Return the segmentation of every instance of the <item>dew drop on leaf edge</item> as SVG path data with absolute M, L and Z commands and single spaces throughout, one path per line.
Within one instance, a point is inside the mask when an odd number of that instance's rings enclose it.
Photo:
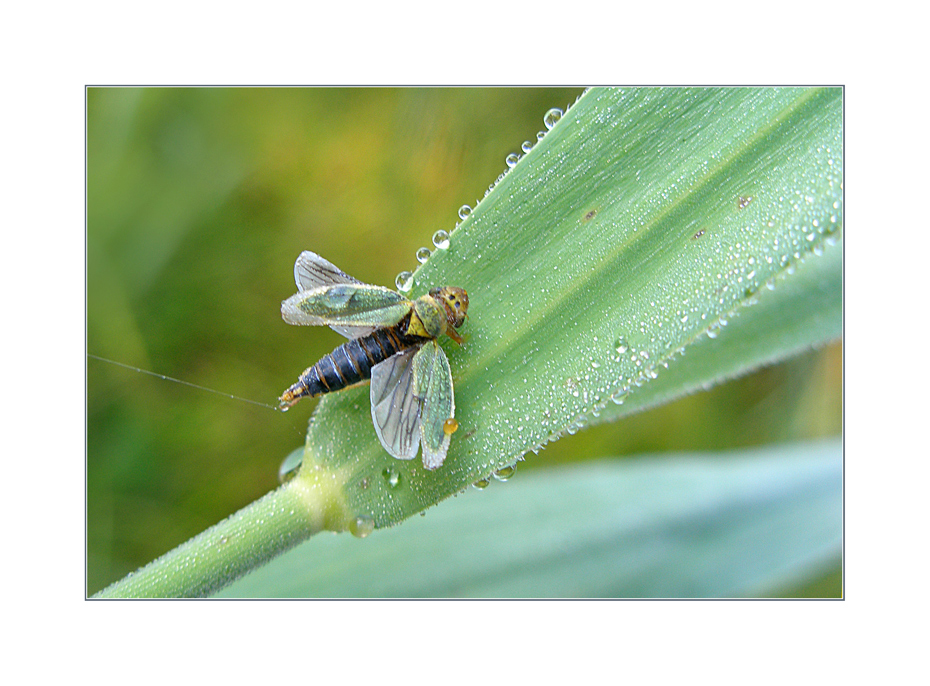
M 563 114 L 562 110 L 559 108 L 550 108 L 544 116 L 544 124 L 547 130 L 551 130 L 561 118 Z
M 444 230 L 437 230 L 432 237 L 432 242 L 437 249 L 448 249 L 450 244 L 450 236 L 448 232 Z
M 517 469 L 516 464 L 504 467 L 493 472 L 492 476 L 498 481 L 505 482 L 513 476 Z
M 357 516 L 354 521 L 350 523 L 349 529 L 353 536 L 360 538 L 364 538 L 371 534 L 375 527 L 375 522 L 371 517 L 365 516 Z
M 395 279 L 395 285 L 399 292 L 409 292 L 413 285 L 413 274 L 408 271 L 400 272 Z

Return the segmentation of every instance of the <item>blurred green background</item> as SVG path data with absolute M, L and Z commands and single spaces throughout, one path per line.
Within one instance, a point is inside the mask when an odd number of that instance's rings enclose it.
M 279 316 L 280 301 L 295 291 L 292 270 L 298 252 L 310 248 L 365 282 L 392 286 L 397 272 L 417 266 L 414 254 L 439 229 L 452 230 L 461 204 L 473 205 L 505 168 L 504 157 L 541 131 L 546 110 L 571 104 L 583 89 L 168 89 L 91 88 L 87 92 L 87 352 L 270 405 L 301 371 L 341 342 L 337 333 L 287 326 Z M 148 376 L 90 358 L 87 362 L 87 592 L 93 593 L 181 543 L 275 487 L 279 462 L 300 444 L 315 401 L 305 401 L 286 414 Z M 842 367 L 839 343 L 711 390 L 613 424 L 600 426 L 566 437 L 520 464 L 519 472 L 562 462 L 649 452 L 733 448 L 835 435 L 841 433 Z

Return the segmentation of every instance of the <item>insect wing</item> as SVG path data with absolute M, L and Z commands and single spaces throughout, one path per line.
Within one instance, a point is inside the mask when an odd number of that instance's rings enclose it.
M 424 465 L 429 470 L 437 469 L 444 462 L 452 436 L 444 431 L 445 422 L 454 416 L 454 397 L 451 371 L 446 355 L 434 339 L 423 345 L 414 357 L 411 365 L 413 370 L 413 392 L 420 401 L 419 423 Z
M 345 273 L 329 261 L 310 251 L 304 251 L 298 257 L 295 263 L 294 274 L 298 292 L 307 291 L 338 284 L 361 284 L 359 280 Z M 349 339 L 360 338 L 373 332 L 378 327 L 364 327 L 330 326 L 333 330 Z
M 411 309 L 412 303 L 405 297 L 387 288 L 365 284 L 336 284 L 299 292 L 282 302 L 282 317 L 290 324 L 380 328 L 397 324 Z
M 372 370 L 370 393 L 373 424 L 379 439 L 386 451 L 395 458 L 407 460 L 415 458 L 419 449 L 420 439 L 420 403 L 413 390 L 413 369 L 411 363 L 417 352 L 414 347 L 403 351 L 375 366 Z
M 342 271 L 334 265 L 317 254 L 310 251 L 304 251 L 297 258 L 294 269 L 295 281 L 299 291 L 312 290 L 318 288 L 332 285 L 349 283 L 356 284 L 363 283 Z

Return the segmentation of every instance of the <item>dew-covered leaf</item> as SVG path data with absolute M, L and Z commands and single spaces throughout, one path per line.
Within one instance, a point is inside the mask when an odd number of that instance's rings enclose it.
M 392 525 L 452 495 L 568 431 L 694 390 L 839 336 L 840 328 L 842 193 L 842 90 L 835 88 L 739 89 L 599 89 L 588 91 L 510 171 L 451 234 L 448 248 L 437 250 L 413 276 L 411 298 L 439 285 L 463 286 L 471 298 L 463 348 L 442 340 L 451 362 L 459 425 L 443 467 L 428 473 L 417 460 L 404 463 L 391 459 L 378 443 L 371 422 L 366 389 L 354 389 L 323 398 L 311 422 L 304 461 L 310 474 L 330 473 L 343 482 L 348 521 L 370 517 L 378 527 Z
M 454 381 L 456 430 L 441 468 L 428 472 L 419 459 L 399 461 L 386 454 L 373 429 L 368 387 L 353 388 L 322 398 L 311 419 L 301 469 L 282 487 L 103 593 L 114 596 L 207 594 L 323 529 L 381 537 L 374 529 L 394 525 L 505 469 L 563 434 L 680 396 L 837 338 L 841 333 L 842 202 L 842 90 L 837 88 L 687 89 L 593 89 L 561 116 L 546 115 L 549 131 L 519 159 L 507 158 L 508 171 L 449 236 L 436 236 L 436 249 L 416 272 L 395 281 L 413 299 L 442 284 L 466 288 L 470 304 L 461 347 L 442 337 Z M 522 498 L 518 489 L 500 491 L 513 504 L 487 516 L 503 528 L 517 510 L 528 513 L 521 536 L 541 530 L 532 505 L 563 496 L 582 521 L 597 521 L 601 510 L 586 501 L 585 489 L 599 478 L 621 491 L 624 478 L 608 471 L 565 472 Z M 783 519 L 764 525 L 785 535 L 804 517 L 789 506 Z M 590 585 L 554 593 L 635 595 L 640 592 Z M 694 594 L 754 593 L 742 578 L 740 586 L 700 587 Z M 532 587 L 487 586 L 476 594 L 536 594 Z M 766 482 L 736 478 L 733 490 L 754 497 L 750 484 Z M 459 594 L 455 588 L 424 585 L 422 594 Z M 723 520 L 715 539 L 743 535 Z M 640 593 L 690 595 L 669 585 Z M 340 593 L 325 584 L 300 593 Z M 418 594 L 386 587 L 370 594 Z M 576 474 L 584 488 L 565 490 Z M 693 482 L 703 489 L 714 477 Z M 596 565 L 595 545 L 586 560 Z

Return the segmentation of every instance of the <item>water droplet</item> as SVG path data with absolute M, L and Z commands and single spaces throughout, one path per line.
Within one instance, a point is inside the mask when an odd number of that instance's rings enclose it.
M 532 148 L 534 144 L 530 141 L 524 141 L 522 145 L 521 144 L 521 149 L 524 153 L 528 153 Z
M 450 244 L 450 236 L 448 232 L 444 230 L 437 230 L 432 237 L 432 242 L 437 249 L 448 249 Z
M 568 391 L 572 391 L 577 385 L 573 377 L 569 377 L 564 381 L 564 386 Z
M 397 290 L 403 292 L 409 292 L 413 285 L 413 274 L 408 271 L 403 271 L 396 276 L 395 283 Z
M 484 490 L 490 483 L 490 478 L 485 478 L 476 481 L 471 485 L 478 490 Z
M 493 477 L 499 481 L 504 482 L 511 478 L 516 471 L 517 467 L 515 463 L 514 465 L 507 466 L 493 472 Z
M 460 207 L 458 211 L 458 215 L 461 220 L 465 220 L 472 213 L 472 208 L 467 204 Z
M 426 263 L 430 256 L 431 252 L 428 248 L 422 247 L 417 250 L 416 254 L 416 258 L 421 264 Z
M 621 389 L 610 396 L 611 401 L 617 405 L 621 405 L 629 395 L 628 389 Z
M 443 430 L 446 435 L 451 435 L 457 431 L 459 427 L 458 421 L 453 418 L 448 418 L 443 425 Z
M 401 477 L 400 472 L 392 467 L 387 467 L 382 471 L 382 475 L 385 479 L 389 487 L 396 488 L 400 483 Z
M 519 160 L 519 156 L 515 153 L 509 153 L 505 159 L 505 162 L 509 168 L 513 168 Z
M 279 468 L 278 475 L 279 483 L 283 484 L 288 482 L 296 476 L 302 463 L 304 448 L 299 448 L 288 455 L 282 462 Z
M 740 196 L 738 201 L 738 205 L 739 209 L 745 209 L 752 202 L 753 198 L 752 196 Z
M 362 515 L 358 517 L 349 525 L 349 529 L 353 536 L 360 538 L 364 538 L 371 534 L 375 527 L 375 522 L 371 517 Z
M 616 361 L 620 361 L 621 357 L 629 350 L 629 345 L 627 339 L 621 335 L 616 341 L 614 345 L 615 354 L 614 359 Z
M 544 124 L 548 130 L 551 130 L 561 118 L 563 114 L 562 110 L 558 108 L 549 109 L 544 116 Z

